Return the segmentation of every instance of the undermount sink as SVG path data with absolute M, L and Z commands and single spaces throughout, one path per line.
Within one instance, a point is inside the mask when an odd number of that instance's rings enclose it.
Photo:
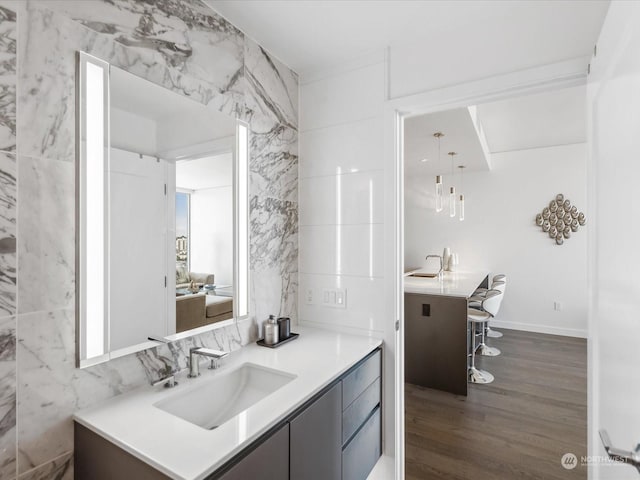
M 207 380 L 201 378 L 202 385 L 181 393 L 177 393 L 169 398 L 155 403 L 154 406 L 162 410 L 208 430 L 212 430 L 241 413 L 294 379 L 296 375 L 250 363 L 245 363 L 236 369 L 228 372 L 223 372 Z

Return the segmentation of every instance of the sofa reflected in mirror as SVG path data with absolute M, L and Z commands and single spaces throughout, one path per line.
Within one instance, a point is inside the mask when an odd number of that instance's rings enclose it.
M 186 266 L 177 264 L 176 269 L 176 333 L 179 333 L 233 318 L 233 291 L 231 285 L 215 285 L 215 274 L 188 272 Z

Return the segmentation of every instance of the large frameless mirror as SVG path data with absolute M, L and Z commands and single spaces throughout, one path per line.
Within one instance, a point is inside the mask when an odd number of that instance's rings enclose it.
M 78 151 L 77 172 L 77 304 L 78 366 L 84 367 L 157 345 L 157 341 L 175 340 L 221 326 L 248 315 L 248 148 L 249 142 L 247 125 L 175 92 L 166 89 L 84 53 L 78 54 Z

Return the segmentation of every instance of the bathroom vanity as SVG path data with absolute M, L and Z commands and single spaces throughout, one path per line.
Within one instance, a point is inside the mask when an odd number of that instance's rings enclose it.
M 177 377 L 178 384 L 175 388 L 145 387 L 75 414 L 75 470 L 77 478 L 198 479 L 238 480 L 242 479 L 365 480 L 381 454 L 381 340 L 307 328 L 297 328 L 301 335 L 298 340 L 278 349 L 268 349 L 251 345 L 230 354 L 221 367 L 215 370 L 201 369 L 202 376 L 191 379 L 184 374 Z

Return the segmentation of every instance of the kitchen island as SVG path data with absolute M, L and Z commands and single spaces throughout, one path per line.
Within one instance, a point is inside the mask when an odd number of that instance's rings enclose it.
M 438 277 L 433 278 L 412 276 L 413 270 L 404 276 L 405 348 L 405 381 L 409 383 L 462 395 L 467 395 L 467 366 L 470 338 L 467 317 L 468 299 L 478 287 L 488 288 L 488 274 L 484 272 L 444 272 Z

